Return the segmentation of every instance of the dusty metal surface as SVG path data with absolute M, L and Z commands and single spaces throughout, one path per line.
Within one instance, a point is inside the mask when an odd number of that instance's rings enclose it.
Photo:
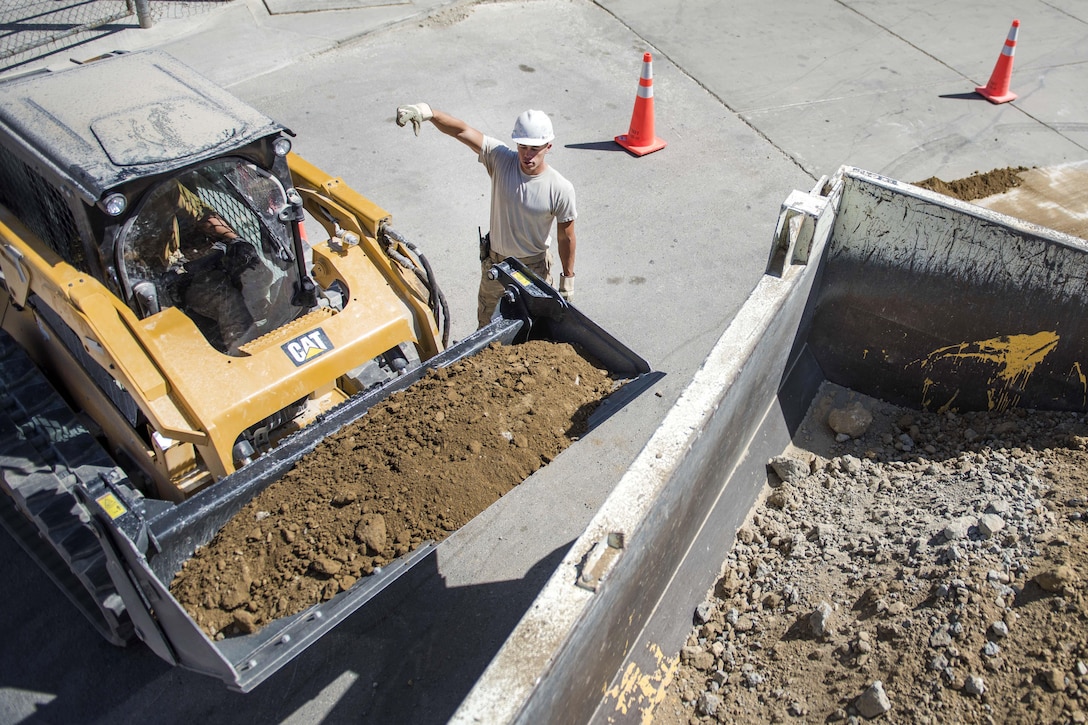
M 191 69 L 156 51 L 115 56 L 59 72 L 22 77 L 0 84 L 0 132 L 25 141 L 26 148 L 14 148 L 41 171 L 52 170 L 90 202 L 97 201 L 106 190 L 129 179 L 167 171 L 211 157 L 284 128 Z M 133 108 L 129 90 L 133 85 L 145 90 L 143 105 Z M 85 96 L 94 96 L 95 103 L 73 102 Z
M 1088 291 L 1088 244 L 1084 240 L 873 174 L 861 172 L 848 179 L 829 254 L 827 277 L 821 290 L 812 345 L 828 379 L 898 404 L 935 409 L 1003 409 L 1013 406 L 1048 409 L 1078 407 L 1087 392 L 1077 341 L 1085 335 L 1082 307 Z

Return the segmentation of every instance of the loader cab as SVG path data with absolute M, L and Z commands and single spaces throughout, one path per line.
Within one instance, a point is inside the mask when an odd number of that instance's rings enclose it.
M 220 158 L 159 180 L 145 191 L 120 230 L 114 246 L 119 283 L 129 304 L 139 317 L 149 317 L 168 307 L 177 307 L 193 321 L 214 349 L 237 356 L 242 345 L 308 312 L 308 305 L 295 299 L 300 280 L 291 221 L 285 213 L 290 205 L 284 184 L 274 175 L 241 156 Z
M 316 301 L 297 224 L 302 217 L 302 201 L 292 188 L 287 161 L 290 131 L 161 51 L 110 54 L 74 68 L 0 81 L 0 201 L 50 248 L 73 267 L 100 280 L 142 319 L 172 306 L 193 320 L 211 346 L 227 355 L 240 355 L 243 344 L 311 310 Z M 207 222 L 213 213 L 230 234 L 215 234 Z

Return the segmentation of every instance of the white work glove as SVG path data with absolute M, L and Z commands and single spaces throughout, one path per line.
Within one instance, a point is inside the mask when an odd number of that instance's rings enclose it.
M 396 113 L 396 123 L 403 128 L 409 121 L 412 125 L 416 136 L 418 136 L 420 131 L 420 124 L 433 118 L 433 114 L 428 104 L 424 103 L 399 106 Z
M 574 279 L 573 275 L 569 277 L 561 274 L 559 290 L 560 294 L 565 301 L 572 304 L 573 298 Z

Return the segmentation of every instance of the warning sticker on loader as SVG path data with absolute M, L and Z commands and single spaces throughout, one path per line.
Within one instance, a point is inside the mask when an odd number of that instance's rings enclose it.
M 113 493 L 108 493 L 96 499 L 97 503 L 110 518 L 112 521 L 127 513 L 127 509 Z
M 281 348 L 293 362 L 296 366 L 300 366 L 333 349 L 331 341 L 321 328 L 312 331 L 297 337 L 282 345 Z

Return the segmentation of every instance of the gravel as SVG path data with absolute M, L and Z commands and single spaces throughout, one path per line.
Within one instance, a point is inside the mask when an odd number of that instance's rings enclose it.
M 662 703 L 655 713 L 654 722 L 859 722 L 875 718 L 890 722 L 1085 722 L 1088 705 L 1088 631 L 1082 606 L 1083 517 L 1084 419 L 1071 413 L 927 413 L 902 409 L 829 385 L 823 390 L 791 448 L 769 463 L 766 494 L 740 530 L 713 592 L 693 613 L 693 629 Z

